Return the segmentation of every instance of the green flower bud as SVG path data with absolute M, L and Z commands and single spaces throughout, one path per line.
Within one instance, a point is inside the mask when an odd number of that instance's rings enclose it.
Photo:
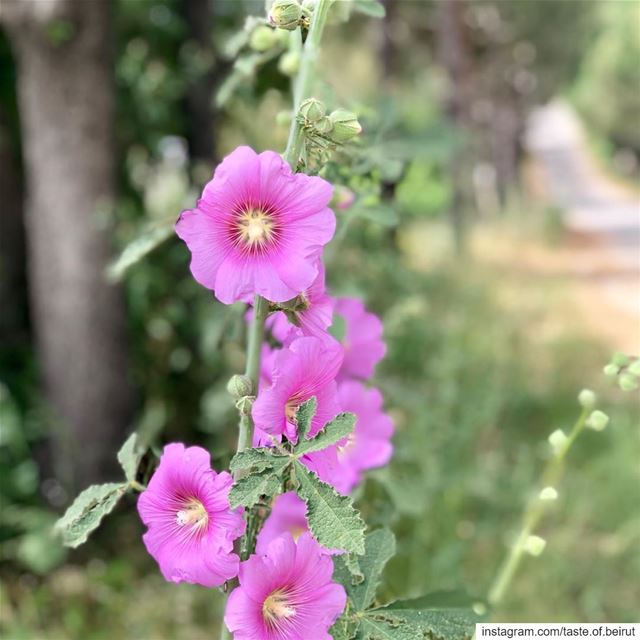
M 347 142 L 357 136 L 363 130 L 357 119 L 356 115 L 343 109 L 339 109 L 332 112 L 329 117 L 333 125 L 331 136 L 332 140 L 340 144 Z
M 619 367 L 623 367 L 628 365 L 630 361 L 629 357 L 623 353 L 617 352 L 612 357 L 612 363 Z
M 620 370 L 620 368 L 616 365 L 612 363 L 609 364 L 608 364 L 603 368 L 603 372 L 605 376 L 609 377 L 613 377 L 617 376 Z
M 270 10 L 268 18 L 270 23 L 275 27 L 292 31 L 297 28 L 303 13 L 302 6 L 295 0 L 274 0 Z
M 524 546 L 526 551 L 531 555 L 536 557 L 540 555 L 544 550 L 546 546 L 546 540 L 538 536 L 530 535 L 527 539 Z
M 246 396 L 249 396 L 253 394 L 253 385 L 251 380 L 247 376 L 241 375 L 233 375 L 230 379 L 227 385 L 227 390 L 232 397 L 236 400 L 238 400 Z
M 249 44 L 252 49 L 259 52 L 267 51 L 277 44 L 278 40 L 277 32 L 272 28 L 265 25 L 260 25 L 252 32 Z
M 557 490 L 554 487 L 548 486 L 541 490 L 539 497 L 541 501 L 549 502 L 557 500 L 558 496 Z
M 297 52 L 289 51 L 283 54 L 279 59 L 278 68 L 281 73 L 291 77 L 295 75 L 299 69 L 300 57 Z
M 277 113 L 275 119 L 276 123 L 280 126 L 289 126 L 291 122 L 292 116 L 291 111 L 286 110 L 282 110 Z
M 548 440 L 553 450 L 556 455 L 560 454 L 564 449 L 568 440 L 566 434 L 560 428 L 551 433 Z
M 326 135 L 332 132 L 333 128 L 333 124 L 329 117 L 325 116 L 316 122 L 313 127 L 316 132 L 322 135 Z
M 609 421 L 609 417 L 602 411 L 597 410 L 592 412 L 588 419 L 587 418 L 586 426 L 596 431 L 601 431 L 605 429 Z
M 594 392 L 588 389 L 584 389 L 579 393 L 578 400 L 580 405 L 584 408 L 590 409 L 594 407 L 596 403 L 596 396 Z
M 629 373 L 637 377 L 640 377 L 640 359 L 636 359 L 633 363 L 629 365 L 628 370 Z
M 326 107 L 322 102 L 314 98 L 310 98 L 302 102 L 299 111 L 302 117 L 307 121 L 311 123 L 315 123 L 326 115 Z
M 618 380 L 618 384 L 623 391 L 633 391 L 639 388 L 638 378 L 631 373 L 626 372 L 621 374 Z

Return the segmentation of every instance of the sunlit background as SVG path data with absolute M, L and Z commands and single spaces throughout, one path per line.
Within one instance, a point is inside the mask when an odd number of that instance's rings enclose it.
M 330 177 L 354 204 L 337 210 L 338 232 L 328 257 L 328 281 L 334 295 L 357 294 L 383 318 L 389 353 L 375 376 L 396 423 L 395 456 L 390 468 L 372 472 L 356 496 L 370 526 L 391 521 L 400 551 L 386 571 L 383 596 L 412 596 L 438 587 L 464 588 L 479 597 L 485 596 L 547 457 L 549 432 L 570 426 L 579 412 L 577 393 L 593 387 L 612 423 L 603 433 L 587 432 L 572 451 L 558 500 L 538 533 L 549 541 L 542 557 L 526 559 L 497 617 L 511 621 L 636 622 L 640 597 L 640 409 L 637 393 L 622 393 L 601 371 L 614 351 L 640 354 L 640 2 L 583 0 L 386 0 L 387 17 L 380 20 L 336 2 L 319 62 L 318 98 L 356 111 L 364 129 L 359 141 L 340 151 Z M 0 270 L 0 541 L 2 545 L 0 631 L 5 639 L 46 640 L 122 638 L 199 640 L 216 636 L 221 598 L 202 587 L 166 584 L 144 549 L 134 499 L 129 497 L 84 547 L 69 553 L 51 535 L 51 526 L 79 488 L 116 476 L 115 451 L 134 428 L 157 447 L 172 439 L 208 446 L 217 469 L 227 465 L 235 440 L 235 408 L 224 387 L 230 375 L 243 369 L 244 309 L 221 305 L 189 276 L 187 249 L 172 235 L 171 222 L 194 201 L 219 159 L 239 144 L 283 151 L 291 115 L 290 77 L 297 65 L 287 37 L 261 43 L 246 15 L 264 17 L 264 3 L 226 0 L 25 0 L 0 7 L 0 181 L 2 216 Z

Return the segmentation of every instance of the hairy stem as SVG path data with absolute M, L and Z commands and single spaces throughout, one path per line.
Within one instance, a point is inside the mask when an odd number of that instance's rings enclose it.
M 546 465 L 541 478 L 541 484 L 536 495 L 530 500 L 523 516 L 522 527 L 509 553 L 499 571 L 490 589 L 487 600 L 490 605 L 494 607 L 500 604 L 521 562 L 526 550 L 527 541 L 535 530 L 545 512 L 548 503 L 540 499 L 540 490 L 549 487 L 555 488 L 562 475 L 564 468 L 564 460 L 569 450 L 585 426 L 590 410 L 585 408 L 574 425 L 566 441 L 560 451 L 556 452 Z
M 301 60 L 297 78 L 294 84 L 294 114 L 290 128 L 287 146 L 283 157 L 295 172 L 304 142 L 304 132 L 296 117 L 300 103 L 309 95 L 313 82 L 319 45 L 326 21 L 329 8 L 333 0 L 319 0 L 314 11 L 306 41 L 302 50 Z M 261 350 L 264 334 L 264 324 L 269 311 L 269 302 L 256 294 L 254 305 L 254 317 L 249 333 L 247 349 L 247 361 L 245 374 L 251 381 L 257 395 L 259 381 Z M 237 451 L 241 451 L 252 446 L 253 430 L 253 422 L 250 414 L 243 412 L 240 417 L 238 443 Z M 255 534 L 259 529 L 259 522 L 255 521 L 256 515 L 255 510 L 250 510 L 248 516 L 247 531 L 240 546 L 247 549 L 247 556 L 254 550 L 247 547 L 245 537 L 251 533 L 251 539 L 255 541 Z M 223 621 L 221 625 L 220 640 L 231 640 L 231 635 Z M 229 592 L 237 585 L 237 579 L 229 582 Z

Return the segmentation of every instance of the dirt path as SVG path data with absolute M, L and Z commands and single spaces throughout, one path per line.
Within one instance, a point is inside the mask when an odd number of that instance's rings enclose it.
M 614 348 L 635 353 L 640 352 L 640 195 L 612 180 L 597 163 L 586 142 L 581 122 L 573 110 L 565 103 L 557 102 L 540 109 L 532 115 L 526 143 L 549 201 L 563 211 L 563 222 L 570 233 L 568 242 L 557 252 L 553 261 L 560 260 L 569 270 L 578 300 L 584 307 L 586 319 L 593 329 L 609 340 Z

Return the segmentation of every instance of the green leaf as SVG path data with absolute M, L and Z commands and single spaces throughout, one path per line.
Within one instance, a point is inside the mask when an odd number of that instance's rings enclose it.
M 127 489 L 129 484 L 119 483 L 108 483 L 100 485 L 92 485 L 79 494 L 64 514 L 55 525 L 55 529 L 61 536 L 64 545 L 74 548 L 85 542 L 92 531 L 98 527 L 103 517 L 111 512 Z
M 236 471 L 254 468 L 259 471 L 272 467 L 278 463 L 277 459 L 268 448 L 253 448 L 244 450 L 235 454 L 230 463 L 230 470 L 235 473 Z
M 467 640 L 473 637 L 476 623 L 480 621 L 480 617 L 474 613 L 468 601 L 463 601 L 459 593 L 438 592 L 417 599 L 395 602 L 384 607 L 367 610 L 362 617 L 358 637 L 362 640 L 413 640 L 420 638 L 431 640 Z
M 244 477 L 237 480 L 231 490 L 229 496 L 230 505 L 232 509 L 242 506 L 251 507 L 257 503 L 263 495 L 271 497 L 278 493 L 280 486 L 280 480 L 273 468 L 266 468 L 261 471 Z
M 323 427 L 321 431 L 311 439 L 304 440 L 300 438 L 294 450 L 295 454 L 300 455 L 324 449 L 338 442 L 349 435 L 353 430 L 356 419 L 355 413 L 341 413 Z
M 317 401 L 315 397 L 312 397 L 298 407 L 296 414 L 296 420 L 299 442 L 306 439 L 310 429 L 312 421 L 317 409 Z
M 299 494 L 307 506 L 307 517 L 310 529 L 313 535 L 319 543 L 328 548 L 336 548 L 359 554 L 364 553 L 364 523 L 354 508 L 350 497 L 340 495 L 329 485 L 319 480 L 317 476 L 296 460 L 295 471 L 300 484 Z
M 365 577 L 362 572 L 359 561 L 358 556 L 351 554 L 346 554 L 342 559 L 351 577 L 351 585 L 358 585 L 365 581 Z M 366 538 L 365 540 L 365 554 L 366 552 Z
M 107 269 L 107 278 L 112 282 L 117 282 L 121 280 L 129 268 L 135 264 L 170 237 L 173 232 L 173 228 L 175 221 L 171 220 L 159 226 L 154 227 L 145 231 L 137 238 L 127 245 L 115 262 L 110 265 Z
M 124 471 L 127 481 L 131 483 L 135 480 L 140 461 L 145 454 L 145 450 L 139 446 L 137 433 L 133 432 L 122 446 L 117 455 L 117 459 Z
M 377 0 L 352 0 L 354 11 L 376 18 L 384 18 L 386 14 L 385 6 Z
M 365 539 L 365 554 L 359 558 L 359 565 L 364 579 L 359 584 L 355 584 L 351 578 L 350 584 L 343 583 L 356 611 L 362 612 L 374 602 L 377 590 L 385 564 L 394 556 L 396 547 L 394 534 L 388 529 L 384 528 L 368 533 Z M 344 568 L 352 574 L 345 562 L 345 566 L 338 575 L 338 579 L 344 576 Z M 340 567 L 344 562 L 344 558 L 338 558 L 336 564 Z

